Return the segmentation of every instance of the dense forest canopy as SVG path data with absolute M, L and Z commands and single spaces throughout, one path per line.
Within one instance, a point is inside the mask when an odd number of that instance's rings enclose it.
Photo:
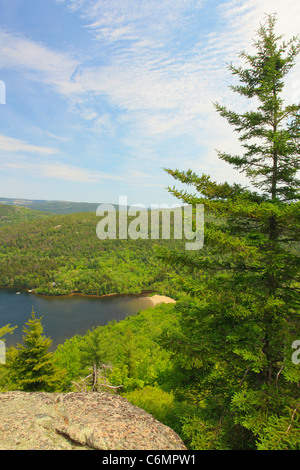
M 25 208 L 27 207 L 8 205 L 4 204 L 0 204 L 0 227 L 3 225 L 13 224 L 25 222 L 45 218 L 54 214 L 50 212 L 40 211 L 33 209 Z
M 183 240 L 130 240 L 113 240 L 109 239 L 101 240 L 96 236 L 96 228 L 100 218 L 94 213 L 77 213 L 79 214 L 58 215 L 21 224 L 7 225 L 0 227 L 1 244 L 0 249 L 0 285 L 29 289 L 41 294 L 59 295 L 77 292 L 85 294 L 102 295 L 110 293 L 138 293 L 143 290 L 172 291 L 172 283 L 169 279 L 169 275 L 176 272 L 175 268 L 165 266 L 156 256 L 156 246 L 161 245 L 172 244 L 175 250 L 184 251 L 184 245 Z M 128 222 L 134 218 L 129 216 Z

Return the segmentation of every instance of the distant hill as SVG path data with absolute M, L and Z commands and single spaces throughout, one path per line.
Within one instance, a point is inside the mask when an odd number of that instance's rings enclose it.
M 8 198 L 0 197 L 0 208 L 1 204 L 26 207 L 30 209 L 49 212 L 57 214 L 69 214 L 83 212 L 95 212 L 100 203 L 71 202 L 65 201 L 32 200 L 24 199 Z
M 0 226 L 11 224 L 16 224 L 29 221 L 46 218 L 56 214 L 49 212 L 39 211 L 25 207 L 14 205 L 9 205 L 0 203 Z

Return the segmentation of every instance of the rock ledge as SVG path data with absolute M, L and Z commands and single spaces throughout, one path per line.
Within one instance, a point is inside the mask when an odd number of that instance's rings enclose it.
M 131 404 L 123 397 L 104 392 L 98 393 L 46 393 L 14 391 L 10 392 L 0 393 L 0 450 L 89 450 L 93 449 L 100 450 L 186 450 L 185 446 L 177 434 L 168 427 L 159 422 L 143 410 Z

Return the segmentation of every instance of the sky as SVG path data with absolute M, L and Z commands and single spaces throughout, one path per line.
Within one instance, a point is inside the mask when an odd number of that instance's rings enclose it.
M 229 88 L 235 79 L 227 68 L 229 63 L 238 64 L 240 51 L 251 52 L 258 27 L 265 21 L 265 14 L 278 13 L 276 29 L 287 40 L 300 32 L 300 2 L 292 0 L 61 0 L 0 0 L 0 197 L 56 200 L 118 204 L 120 196 L 126 196 L 129 204 L 172 204 L 178 202 L 165 188 L 177 183 L 162 168 L 192 170 L 199 174 L 209 174 L 214 181 L 247 184 L 245 176 L 218 158 L 217 150 L 237 154 L 240 149 L 237 133 L 216 111 L 213 104 L 217 101 L 239 112 L 251 105 Z M 285 99 L 291 102 L 300 101 L 300 58 L 286 81 Z

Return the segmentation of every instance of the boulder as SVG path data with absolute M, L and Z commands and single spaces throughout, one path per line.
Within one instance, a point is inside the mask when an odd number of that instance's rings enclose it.
M 131 404 L 123 397 L 105 392 L 46 393 L 13 391 L 0 393 L 0 450 L 141 450 L 186 450 L 185 446 L 177 434 L 168 427 L 159 422 L 143 410 Z

